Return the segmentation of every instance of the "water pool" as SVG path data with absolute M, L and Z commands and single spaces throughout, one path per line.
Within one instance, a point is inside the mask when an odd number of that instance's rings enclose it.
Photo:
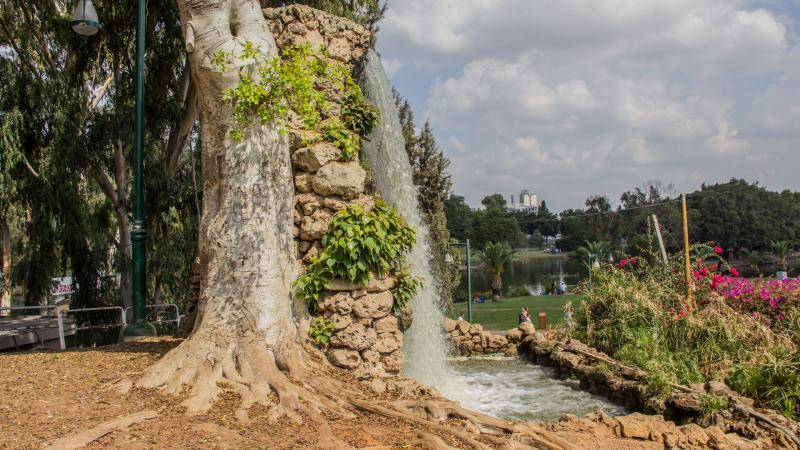
M 551 377 L 548 372 L 548 368 L 527 363 L 518 358 L 495 356 L 485 357 L 453 358 L 448 359 L 453 377 L 449 386 L 454 388 L 449 393 L 451 398 L 460 402 L 464 407 L 500 418 L 543 421 L 556 420 L 567 413 L 582 416 L 600 409 L 611 415 L 620 415 L 627 414 L 626 409 L 609 401 L 602 397 L 580 390 L 577 381 L 563 381 Z

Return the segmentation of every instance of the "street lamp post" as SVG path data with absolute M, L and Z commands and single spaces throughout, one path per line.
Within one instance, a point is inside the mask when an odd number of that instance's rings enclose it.
M 145 247 L 146 235 L 143 202 L 143 179 L 144 85 L 145 22 L 146 18 L 145 0 L 137 0 L 136 59 L 134 84 L 135 88 L 134 172 L 134 207 L 133 224 L 131 232 L 133 266 L 132 271 L 133 319 L 123 330 L 123 340 L 128 341 L 156 334 L 155 327 L 146 320 L 145 311 L 146 283 L 146 255 Z M 92 35 L 101 28 L 98 17 L 91 0 L 78 0 L 74 9 L 71 26 L 75 32 L 84 35 Z
M 450 243 L 449 246 L 465 247 L 466 251 L 467 279 L 467 290 L 468 296 L 467 300 L 468 312 L 468 322 L 472 324 L 472 298 L 471 275 L 471 251 L 470 242 L 468 238 L 465 243 Z M 446 256 L 446 263 L 453 263 L 452 255 L 449 252 Z

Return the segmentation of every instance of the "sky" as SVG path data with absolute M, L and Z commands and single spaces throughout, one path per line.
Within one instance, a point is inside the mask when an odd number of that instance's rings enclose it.
M 392 83 L 412 104 L 418 128 L 426 120 L 430 121 L 441 149 L 450 160 L 455 192 L 476 207 L 484 196 L 496 192 L 517 197 L 521 189 L 533 189 L 552 211 L 582 207 L 588 195 L 605 194 L 616 204 L 621 193 L 656 179 L 690 193 L 703 183 L 723 182 L 737 176 L 776 190 L 800 190 L 800 0 L 749 1 L 689 0 L 556 0 L 391 0 L 376 43 Z

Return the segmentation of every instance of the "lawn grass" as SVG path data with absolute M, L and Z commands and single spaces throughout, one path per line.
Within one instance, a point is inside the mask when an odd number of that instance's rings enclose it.
M 547 313 L 549 325 L 554 325 L 563 322 L 563 304 L 572 300 L 573 310 L 577 307 L 580 301 L 580 296 L 573 294 L 567 294 L 562 296 L 554 295 L 527 296 L 502 299 L 498 302 L 491 302 L 488 298 L 485 304 L 472 304 L 473 322 L 482 324 L 484 329 L 500 331 L 504 331 L 516 327 L 518 323 L 518 316 L 522 306 L 528 306 L 532 322 L 536 326 L 539 311 Z M 455 318 L 461 315 L 467 319 L 467 303 L 455 303 L 448 317 Z

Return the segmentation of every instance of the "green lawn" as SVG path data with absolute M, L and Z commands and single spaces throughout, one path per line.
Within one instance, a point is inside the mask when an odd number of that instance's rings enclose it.
M 547 295 L 518 297 L 502 299 L 498 302 L 491 302 L 488 298 L 485 304 L 472 304 L 473 322 L 482 324 L 485 329 L 503 331 L 516 327 L 518 323 L 518 316 L 522 306 L 528 306 L 532 322 L 536 326 L 539 312 L 547 312 L 548 322 L 552 326 L 563 321 L 563 304 L 572 300 L 573 310 L 577 307 L 581 297 L 572 293 L 561 296 L 551 296 Z M 457 303 L 453 305 L 449 317 L 456 318 L 460 314 L 467 319 L 467 303 Z

